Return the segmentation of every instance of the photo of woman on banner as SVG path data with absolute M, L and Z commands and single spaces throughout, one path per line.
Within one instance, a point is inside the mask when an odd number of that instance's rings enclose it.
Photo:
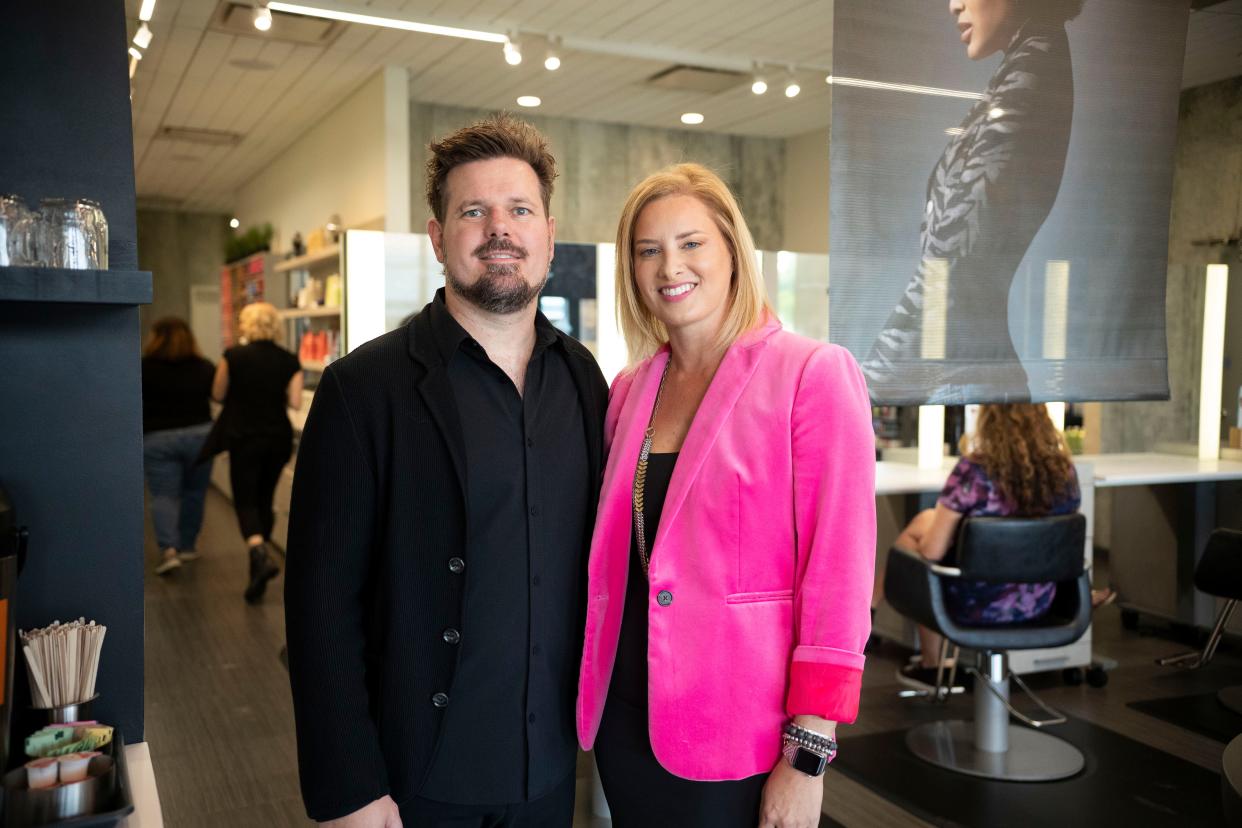
M 948 10 L 955 20 L 967 58 L 976 62 L 1002 52 L 1002 58 L 986 89 L 956 129 L 927 181 L 919 262 L 916 271 L 861 364 L 874 400 L 890 403 L 1022 402 L 1032 399 L 1027 376 L 1011 338 L 1008 313 L 1009 294 L 1017 268 L 1055 204 L 1064 174 L 1074 112 L 1073 69 L 1065 24 L 1080 14 L 1085 0 L 950 0 Z

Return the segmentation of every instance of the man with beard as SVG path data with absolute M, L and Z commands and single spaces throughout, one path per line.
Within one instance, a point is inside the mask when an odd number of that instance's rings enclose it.
M 327 368 L 315 396 L 298 454 L 290 522 L 285 596 L 289 660 L 303 797 L 310 818 L 341 826 L 569 826 L 572 822 L 576 749 L 573 714 L 584 611 L 585 566 L 601 471 L 606 384 L 588 350 L 553 327 L 536 308 L 553 253 L 555 222 L 548 211 L 556 165 L 545 140 L 530 124 L 500 115 L 472 125 L 432 145 L 427 169 L 428 229 L 447 284 L 410 323 L 359 348 Z

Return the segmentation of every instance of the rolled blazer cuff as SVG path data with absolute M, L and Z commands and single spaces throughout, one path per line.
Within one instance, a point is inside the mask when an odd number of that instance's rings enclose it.
M 857 717 L 861 688 L 863 655 L 831 648 L 801 646 L 796 649 L 791 666 L 789 688 L 786 705 L 789 716 L 814 715 L 839 723 L 853 723 Z

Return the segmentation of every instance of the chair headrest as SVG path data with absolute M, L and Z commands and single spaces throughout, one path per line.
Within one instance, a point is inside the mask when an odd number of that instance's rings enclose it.
M 1076 580 L 1084 570 L 1086 519 L 1081 513 L 1037 518 L 1005 517 L 976 517 L 963 520 L 959 529 L 956 546 L 957 564 L 966 578 L 990 581 L 1023 582 L 1058 582 Z
M 1242 599 L 1242 531 L 1218 528 L 1211 533 L 1195 573 L 1194 581 L 1197 589 L 1211 595 L 1227 598 Z

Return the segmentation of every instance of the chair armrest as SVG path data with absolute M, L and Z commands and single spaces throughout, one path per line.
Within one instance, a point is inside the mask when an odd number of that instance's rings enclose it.
M 893 546 L 888 553 L 884 582 L 885 599 L 902 615 L 933 630 L 940 631 L 939 615 L 943 618 L 944 608 L 940 578 L 956 571 L 927 560 L 914 553 Z

